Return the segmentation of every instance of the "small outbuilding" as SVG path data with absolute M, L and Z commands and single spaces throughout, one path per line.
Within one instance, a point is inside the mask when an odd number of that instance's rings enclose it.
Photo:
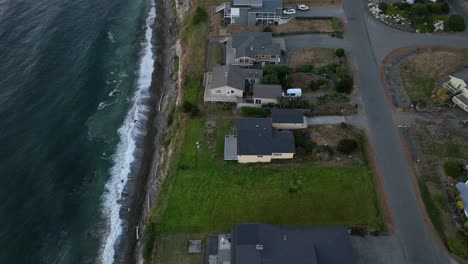
M 303 129 L 307 127 L 307 122 L 305 117 L 302 112 L 302 111 L 294 109 L 271 109 L 272 117 L 272 127 L 279 129 Z

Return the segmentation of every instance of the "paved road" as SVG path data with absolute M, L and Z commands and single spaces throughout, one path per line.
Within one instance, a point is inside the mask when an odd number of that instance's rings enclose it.
M 383 180 L 385 189 L 396 227 L 396 234 L 404 250 L 404 255 L 407 263 L 423 263 L 432 264 L 451 263 L 451 261 L 433 240 L 424 219 L 422 209 L 419 205 L 411 179 L 409 164 L 405 159 L 397 131 L 392 119 L 391 107 L 385 96 L 379 73 L 378 58 L 374 50 L 379 51 L 378 55 L 383 56 L 382 48 L 372 42 L 373 26 L 377 25 L 369 16 L 363 1 L 359 2 L 348 0 L 343 3 L 347 24 L 346 37 L 350 44 L 350 49 L 355 58 L 359 71 L 360 89 L 364 111 L 367 117 L 369 133 Z M 380 43 L 394 42 L 394 38 L 406 38 L 407 34 L 387 35 L 390 29 L 382 32 Z M 408 38 L 407 45 L 415 45 L 418 41 Z

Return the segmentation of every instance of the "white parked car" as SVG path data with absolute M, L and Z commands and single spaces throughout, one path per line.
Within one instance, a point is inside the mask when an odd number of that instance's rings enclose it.
M 284 9 L 283 12 L 284 15 L 292 15 L 296 14 L 296 10 L 292 8 L 286 8 L 288 9 Z
M 298 4 L 300 5 L 297 5 L 296 9 L 300 11 L 308 11 L 309 9 L 309 7 L 308 6 L 303 4 Z
M 289 98 L 298 98 L 302 97 L 302 89 L 298 88 L 289 88 L 291 89 L 287 89 L 285 93 L 284 91 L 282 94 L 282 97 Z

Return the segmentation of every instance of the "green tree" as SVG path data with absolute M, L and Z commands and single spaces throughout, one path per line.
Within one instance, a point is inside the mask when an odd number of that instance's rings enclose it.
M 465 30 L 466 27 L 465 24 L 463 17 L 458 15 L 453 15 L 448 18 L 447 23 L 448 27 L 453 31 L 457 32 L 461 32 Z
M 208 21 L 208 14 L 206 10 L 202 7 L 201 8 L 200 6 L 196 8 L 195 14 L 193 20 L 193 24 L 198 24 L 203 23 Z
M 345 53 L 344 49 L 340 48 L 338 49 L 336 49 L 335 54 L 337 57 L 342 57 L 346 54 Z
M 451 160 L 446 162 L 443 167 L 446 175 L 454 178 L 460 176 L 463 170 L 463 165 L 457 161 L 455 161 Z
M 309 139 L 310 140 L 306 140 L 304 144 L 304 148 L 306 153 L 312 153 L 316 147 L 316 143 L 313 141 Z
M 273 32 L 273 29 L 269 26 L 268 26 L 264 28 L 263 32 Z
M 378 5 L 379 10 L 381 10 L 384 14 L 385 12 L 388 8 L 388 4 L 384 3 L 385 2 L 380 2 Z
M 337 92 L 342 93 L 351 93 L 353 86 L 353 79 L 349 76 L 347 77 L 342 78 L 335 82 L 335 87 Z
M 410 9 L 412 14 L 422 17 L 427 15 L 429 14 L 429 10 L 427 6 L 425 4 L 421 3 L 416 3 L 412 5 Z

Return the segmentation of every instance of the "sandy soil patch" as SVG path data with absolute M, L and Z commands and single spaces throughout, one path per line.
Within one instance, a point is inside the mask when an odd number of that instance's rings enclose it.
M 337 58 L 333 49 L 319 48 L 306 48 L 302 49 L 298 49 L 293 51 L 289 56 L 289 63 L 290 67 L 295 68 L 299 67 L 306 64 L 311 64 L 315 67 L 319 67 L 328 64 L 333 63 L 337 63 Z

